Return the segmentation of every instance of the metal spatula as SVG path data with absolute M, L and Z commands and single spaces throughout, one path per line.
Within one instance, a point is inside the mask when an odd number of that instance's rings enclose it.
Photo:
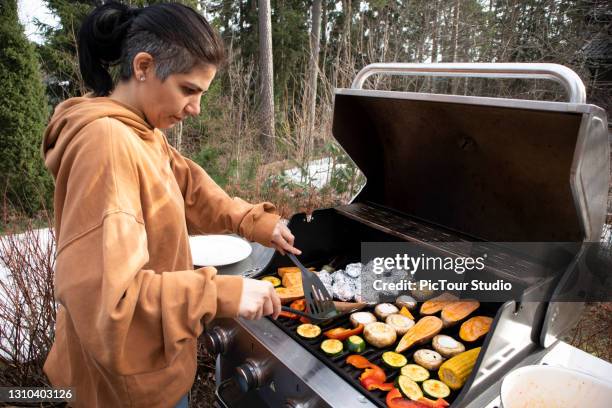
M 293 254 L 287 252 L 287 255 L 291 260 L 301 271 L 303 290 L 306 302 L 307 310 L 311 318 L 320 320 L 332 318 L 339 314 L 333 302 L 333 298 L 316 274 L 307 270 Z

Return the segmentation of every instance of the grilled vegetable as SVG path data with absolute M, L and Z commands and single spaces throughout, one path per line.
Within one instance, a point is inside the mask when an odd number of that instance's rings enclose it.
M 404 306 L 400 309 L 400 310 L 399 314 L 404 316 L 412 320 L 416 320 L 410 311 Z
M 351 355 L 346 359 L 346 363 L 352 365 L 357 368 L 366 369 L 359 377 L 361 385 L 365 388 L 369 390 L 379 389 L 385 391 L 392 389 L 394 384 L 390 383 L 385 383 L 386 377 L 384 370 L 378 366 L 370 362 L 365 357 L 358 355 Z
M 481 349 L 482 348 L 478 347 L 464 352 L 453 357 L 442 364 L 438 372 L 438 375 L 441 381 L 442 381 L 452 389 L 457 390 L 461 388 L 465 383 L 475 365 L 476 360 Z
M 423 381 L 422 388 L 425 394 L 434 398 L 447 398 L 450 394 L 450 389 L 447 385 L 442 382 L 437 380 L 432 379 L 430 380 Z
M 375 322 L 367 325 L 363 332 L 364 337 L 367 342 L 375 347 L 382 348 L 390 346 L 395 343 L 397 338 L 396 331 L 390 326 L 384 323 L 380 322 Z
M 405 356 L 401 354 L 390 351 L 382 353 L 382 359 L 385 364 L 390 368 L 395 369 L 399 369 L 407 364 L 407 360 Z
M 387 408 L 425 408 L 424 406 L 417 402 L 406 399 L 397 388 L 393 388 L 387 395 L 385 400 Z
M 441 398 L 439 398 L 435 401 L 425 397 L 422 398 L 417 402 L 420 403 L 423 408 L 445 408 L 449 406 L 449 403 L 445 400 Z
M 389 303 L 383 303 L 376 305 L 374 311 L 375 315 L 382 320 L 385 320 L 389 315 L 394 314 L 399 312 L 399 309 L 395 306 Z
M 365 380 L 370 379 L 369 384 L 376 382 L 380 383 L 384 383 L 386 380 L 386 375 L 383 369 L 375 364 L 371 364 L 370 366 L 366 368 L 359 378 L 361 383 L 363 384 Z M 368 388 L 367 385 L 364 387 Z
M 416 363 L 429 370 L 435 370 L 439 368 L 444 360 L 442 356 L 437 352 L 432 350 L 426 349 L 421 349 L 414 353 L 413 357 Z
M 282 310 L 281 311 L 279 314 L 280 317 L 282 317 L 290 319 L 298 319 L 299 316 L 293 313 Z
M 395 304 L 398 308 L 406 307 L 408 310 L 412 310 L 416 309 L 417 303 L 417 302 L 413 297 L 406 295 L 401 295 L 396 299 Z
M 297 327 L 297 332 L 300 336 L 308 339 L 312 339 L 318 337 L 321 333 L 321 328 L 318 326 L 311 324 L 305 323 L 307 324 L 302 324 Z
M 468 342 L 472 342 L 477 340 L 483 336 L 487 334 L 494 319 L 484 316 L 476 316 L 469 319 L 462 324 L 460 328 L 459 335 L 461 339 Z
M 416 382 L 420 382 L 424 381 L 428 379 L 430 375 L 428 370 L 421 366 L 416 364 L 409 364 L 404 366 L 401 370 L 401 374 L 406 376 L 412 380 Z
M 421 305 L 420 312 L 421 315 L 432 315 L 437 313 L 443 309 L 444 307 L 453 302 L 458 301 L 457 297 L 449 293 L 445 293 L 426 301 Z
M 299 272 L 287 272 L 283 275 L 282 280 L 282 285 L 287 288 L 296 287 L 302 287 L 302 279 L 301 272 L 297 271 Z
M 295 272 L 299 273 L 301 272 L 299 268 L 294 266 L 290 266 L 292 267 L 282 267 L 278 268 L 277 272 L 278 276 L 282 279 L 287 272 Z M 311 267 L 312 268 L 308 268 L 309 271 L 314 271 L 315 269 Z
M 387 395 L 385 401 L 388 408 L 445 408 L 449 406 L 448 402 L 443 399 L 439 399 L 435 401 L 429 399 L 424 397 L 421 398 L 417 401 L 413 401 L 409 399 L 403 397 L 398 388 L 393 388 Z
M 355 328 L 351 329 L 343 328 L 336 328 L 329 330 L 324 333 L 324 336 L 330 339 L 335 339 L 343 341 L 347 339 L 352 336 L 361 334 L 363 332 L 364 326 L 361 324 Z
M 404 375 L 400 375 L 397 380 L 397 385 L 402 395 L 414 401 L 418 401 L 419 399 L 423 397 L 423 393 L 421 389 L 417 383 L 408 377 Z
M 395 351 L 400 353 L 415 345 L 421 344 L 427 342 L 441 331 L 443 324 L 441 320 L 434 316 L 427 316 L 422 318 L 411 328 L 406 332 L 395 349 Z
M 381 382 L 374 378 L 369 377 L 360 381 L 363 387 L 370 391 L 372 391 L 378 389 L 382 391 L 389 391 L 394 388 L 394 384 L 392 383 Z
M 350 320 L 354 327 L 361 323 L 365 326 L 370 323 L 376 322 L 377 320 L 375 316 L 372 313 L 368 312 L 355 312 L 350 315 Z
M 478 308 L 480 304 L 478 300 L 460 300 L 462 301 L 453 302 L 447 305 L 442 309 L 441 316 L 443 322 L 445 327 L 448 327 L 453 325 L 464 319 Z
M 393 328 L 396 332 L 398 336 L 403 336 L 409 329 L 415 325 L 414 321 L 405 316 L 398 313 L 399 314 L 392 314 L 386 317 L 385 322 Z
M 279 297 L 281 301 L 281 303 L 285 304 L 290 302 L 304 297 L 303 287 L 299 286 L 297 287 L 286 288 L 284 287 L 276 287 L 275 290 Z
M 364 351 L 366 347 L 365 341 L 359 336 L 355 335 L 351 335 L 346 341 L 346 346 L 348 350 L 349 351 L 355 353 L 360 353 Z
M 266 276 L 261 278 L 262 281 L 267 281 L 271 283 L 274 287 L 278 287 L 281 285 L 281 281 L 278 277 L 272 276 Z
M 433 348 L 445 358 L 449 358 L 457 354 L 461 353 L 465 351 L 465 346 L 453 338 L 449 336 L 445 335 L 438 335 L 433 338 L 432 342 Z
M 308 321 L 304 321 L 304 323 L 309 323 L 309 321 L 307 318 L 303 317 L 291 312 L 285 311 L 284 310 L 280 312 L 279 316 L 280 316 L 292 319 L 308 320 Z M 291 308 L 300 311 L 305 311 L 306 308 L 305 299 L 300 299 L 292 302 L 290 305 Z
M 343 345 L 340 340 L 332 339 L 327 339 L 322 342 L 320 347 L 325 354 L 331 357 L 339 356 L 343 351 Z
M 359 369 L 363 369 L 371 367 L 376 367 L 376 365 L 372 363 L 366 358 L 360 355 L 354 355 L 347 356 L 346 363 L 351 365 L 354 367 Z

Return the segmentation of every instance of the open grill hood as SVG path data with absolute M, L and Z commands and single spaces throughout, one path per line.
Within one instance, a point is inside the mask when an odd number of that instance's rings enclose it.
M 354 201 L 375 203 L 478 239 L 501 242 L 563 242 L 598 241 L 605 218 L 609 172 L 609 150 L 605 112 L 593 105 L 364 90 L 343 89 L 336 91 L 332 133 L 367 178 L 367 183 Z

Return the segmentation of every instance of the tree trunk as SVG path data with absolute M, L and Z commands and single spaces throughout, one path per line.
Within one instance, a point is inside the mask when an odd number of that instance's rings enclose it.
M 318 68 L 320 45 L 321 19 L 321 0 L 314 0 L 312 8 L 312 27 L 310 39 L 310 50 L 311 48 L 309 67 L 309 94 L 308 103 L 309 103 L 307 115 L 308 115 L 308 124 L 307 139 L 305 148 L 305 152 L 307 157 L 312 151 L 314 140 L 314 130 L 316 114 L 317 87 L 318 75 Z
M 322 6 L 322 21 L 321 42 L 320 40 L 322 51 L 323 49 L 322 67 L 325 67 L 326 63 L 327 50 L 328 46 L 327 28 L 328 22 L 327 3 L 323 1 Z
M 457 62 L 458 46 L 459 17 L 460 3 L 462 2 L 459 0 L 455 0 L 455 6 L 453 12 L 453 31 L 451 41 L 451 46 L 453 47 L 452 62 Z M 458 78 L 453 78 L 451 82 L 452 84 L 452 93 L 455 94 L 457 93 L 458 83 Z
M 273 67 L 272 44 L 271 19 L 270 0 L 259 0 L 259 39 L 260 61 L 261 99 L 261 108 L 262 132 L 260 138 L 261 144 L 265 152 L 269 148 L 273 148 L 274 128 L 274 105 L 273 82 Z
M 440 12 L 439 10 L 440 4 L 439 0 L 434 3 L 433 18 L 432 45 L 431 58 L 431 63 L 437 63 L 438 53 L 439 29 L 440 20 L 439 17 Z M 427 77 L 431 82 L 430 91 L 432 94 L 436 92 L 436 77 Z

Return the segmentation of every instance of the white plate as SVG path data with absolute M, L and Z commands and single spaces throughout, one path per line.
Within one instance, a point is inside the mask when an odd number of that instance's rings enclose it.
M 192 236 L 189 238 L 194 266 L 220 266 L 232 264 L 241 261 L 248 257 L 252 251 L 251 245 L 245 240 L 236 236 L 226 235 L 202 235 L 198 236 Z

